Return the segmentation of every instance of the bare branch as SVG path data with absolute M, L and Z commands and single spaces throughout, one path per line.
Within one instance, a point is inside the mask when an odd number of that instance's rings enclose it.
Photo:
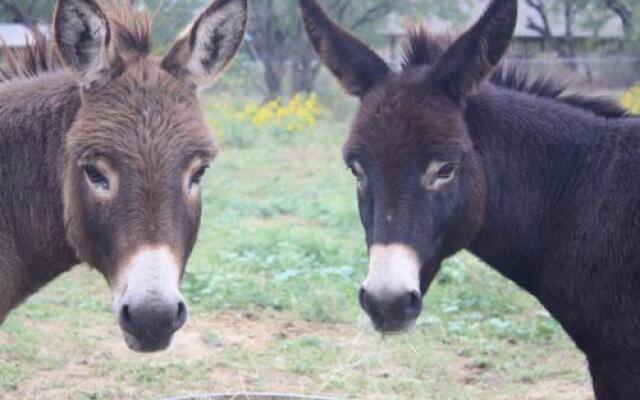
M 547 43 L 562 57 L 569 57 L 573 55 L 573 40 L 572 25 L 574 21 L 574 8 L 571 3 L 571 0 L 564 0 L 565 32 L 565 43 L 557 38 L 553 34 L 549 20 L 548 10 L 542 0 L 525 0 L 526 4 L 535 10 L 540 19 L 540 22 L 533 21 L 533 18 L 528 18 L 527 23 L 528 28 L 538 33 L 543 39 Z
M 625 30 L 625 34 L 629 37 L 633 34 L 633 14 L 631 10 L 626 6 L 618 0 L 603 0 L 605 6 L 615 13 L 619 17 L 622 22 L 623 26 Z
M 387 15 L 391 10 L 391 4 L 388 2 L 384 2 L 369 9 L 352 24 L 351 25 L 351 29 L 357 30 L 361 26 L 372 22 L 378 19 L 383 16 Z

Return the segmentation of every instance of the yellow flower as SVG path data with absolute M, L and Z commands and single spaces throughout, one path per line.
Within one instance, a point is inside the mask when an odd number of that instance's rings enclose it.
M 640 85 L 636 85 L 628 90 L 623 96 L 621 100 L 622 105 L 626 108 L 631 112 L 635 114 L 640 114 Z
M 315 95 L 308 95 L 298 94 L 291 98 L 288 102 L 277 99 L 261 105 L 255 102 L 250 102 L 238 107 L 233 104 L 230 97 L 221 97 L 215 102 L 208 104 L 207 111 L 207 120 L 218 138 L 228 142 L 237 144 L 250 143 L 259 135 L 270 135 L 278 137 L 286 137 L 299 134 L 310 134 L 324 112 L 323 108 Z

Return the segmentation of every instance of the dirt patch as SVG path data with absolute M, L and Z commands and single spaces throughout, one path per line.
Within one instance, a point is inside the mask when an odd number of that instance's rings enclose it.
M 198 317 L 197 321 L 193 321 L 191 329 L 195 329 L 201 332 L 209 331 L 215 333 L 222 346 L 227 345 L 242 346 L 249 350 L 256 351 L 262 350 L 274 342 L 302 336 L 329 337 L 340 337 L 345 338 L 354 336 L 357 332 L 357 328 L 352 325 L 325 324 L 285 320 L 277 314 L 267 313 L 259 315 L 248 312 L 239 312 L 237 313 L 225 313 Z
M 437 342 L 415 342 L 429 337 L 421 336 L 389 341 L 374 334 L 368 324 L 325 324 L 292 320 L 276 312 L 262 311 L 258 314 L 249 312 L 196 313 L 182 331 L 177 334 L 169 351 L 151 355 L 139 355 L 128 350 L 115 323 L 109 318 L 73 333 L 53 319 L 36 328 L 48 333 L 52 347 L 44 340 L 34 362 L 24 367 L 30 369 L 28 378 L 21 380 L 15 389 L 5 394 L 4 399 L 119 399 L 160 398 L 191 393 L 239 391 L 246 390 L 303 393 L 320 393 L 341 398 L 391 399 L 447 397 L 424 397 L 430 388 L 448 388 L 448 392 L 472 398 L 495 392 L 495 399 L 519 398 L 527 400 L 558 399 L 585 400 L 591 397 L 591 389 L 585 381 L 574 382 L 563 372 L 577 369 L 570 361 L 563 365 L 564 352 L 551 356 L 550 366 L 557 367 L 547 375 L 538 376 L 530 382 L 518 381 L 511 374 L 495 370 L 461 355 Z M 310 349 L 293 348 L 290 354 L 280 354 L 280 342 L 294 343 L 298 338 L 309 338 Z M 297 358 L 308 355 L 317 357 L 317 364 L 308 365 Z M 336 352 L 325 357 L 323 343 L 333 344 Z M 542 364 L 549 361 L 542 357 L 535 361 Z M 411 360 L 418 357 L 427 361 L 421 363 Z M 415 350 L 406 350 L 415 345 Z
M 58 369 L 44 370 L 31 377 L 25 382 L 19 385 L 15 391 L 6 394 L 6 399 L 31 399 L 36 400 L 43 399 L 69 399 L 78 397 L 79 392 L 92 392 L 99 388 L 109 386 L 109 379 L 99 377 L 87 362 L 82 360 L 75 360 Z
M 41 362 L 53 359 L 58 355 L 57 365 L 33 365 L 32 374 L 18 384 L 15 390 L 5 394 L 4 399 L 63 399 L 82 398 L 88 394 L 104 398 L 137 398 L 141 395 L 136 389 L 138 377 L 132 377 L 143 366 L 161 369 L 172 367 L 177 363 L 186 362 L 190 365 L 202 364 L 204 380 L 199 382 L 187 382 L 186 387 L 193 387 L 200 391 L 204 389 L 216 391 L 236 390 L 263 387 L 278 391 L 298 391 L 305 388 L 305 378 L 276 370 L 270 371 L 268 376 L 251 370 L 231 368 L 220 364 L 221 352 L 235 348 L 246 352 L 258 354 L 279 341 L 302 336 L 329 337 L 348 337 L 355 332 L 355 327 L 339 325 L 318 324 L 285 320 L 274 314 L 257 315 L 245 312 L 227 312 L 218 314 L 196 314 L 175 337 L 171 347 L 166 352 L 150 355 L 141 355 L 131 352 L 124 343 L 118 327 L 106 318 L 103 324 L 91 326 L 82 332 L 82 337 L 69 338 L 73 341 L 87 341 L 87 345 L 42 346 L 37 355 Z M 45 326 L 39 326 L 39 330 L 46 331 L 53 342 L 64 343 L 65 327 L 55 321 L 47 321 Z M 111 394 L 107 389 L 112 386 L 117 387 L 117 391 Z M 77 356 L 67 357 L 74 352 L 81 352 Z M 10 342 L 3 334 L 2 341 Z M 125 378 L 113 381 L 119 375 Z
M 575 384 L 565 379 L 552 378 L 535 384 L 531 388 L 526 394 L 523 400 L 545 400 L 559 398 L 572 398 L 578 400 L 593 400 L 593 396 L 591 393 L 591 385 L 582 385 L 577 389 Z

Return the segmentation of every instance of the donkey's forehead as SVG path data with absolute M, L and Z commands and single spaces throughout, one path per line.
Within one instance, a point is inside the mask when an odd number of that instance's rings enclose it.
M 467 134 L 463 109 L 445 96 L 424 86 L 418 87 L 405 77 L 398 75 L 378 87 L 363 99 L 349 139 L 345 147 L 345 153 L 362 151 L 393 153 L 414 151 L 423 152 L 435 149 L 462 147 L 462 151 L 467 147 L 470 140 Z
M 78 155 L 88 152 L 98 154 L 138 157 L 142 155 L 177 159 L 198 154 L 207 160 L 215 156 L 216 150 L 212 135 L 204 119 L 196 93 L 184 84 L 149 63 L 127 69 L 122 75 L 98 90 L 85 93 L 83 104 L 71 136 L 71 144 L 75 147 L 73 151 Z
M 372 88 L 362 99 L 359 116 L 363 117 L 384 114 L 385 118 L 391 117 L 421 119 L 414 116 L 423 116 L 425 112 L 432 113 L 431 119 L 442 117 L 450 119 L 454 117 L 460 119 L 464 111 L 462 106 L 456 102 L 438 85 L 433 82 L 429 77 L 431 73 L 432 67 L 427 65 L 409 66 L 400 71 L 391 73 Z
M 120 74 L 100 88 L 94 91 L 89 93 L 89 99 L 96 101 L 104 100 L 110 97 L 117 96 L 122 102 L 141 101 L 141 94 L 146 97 L 155 96 L 166 96 L 166 103 L 170 104 L 171 102 L 180 101 L 187 99 L 195 101 L 197 97 L 193 87 L 175 77 L 163 69 L 160 64 L 160 61 L 154 58 L 140 58 L 135 61 L 128 64 Z
M 68 150 L 73 159 L 79 162 L 100 159 L 105 159 L 120 165 L 131 165 L 145 171 L 149 166 L 156 167 L 188 167 L 191 160 L 197 158 L 204 163 L 211 162 L 217 154 L 217 150 L 213 136 L 204 131 L 201 135 L 170 134 L 166 132 L 158 134 L 153 131 L 129 130 L 124 128 L 116 130 L 97 130 L 87 134 L 79 134 L 71 137 L 67 145 Z
M 107 126 L 132 125 L 141 130 L 147 128 L 151 130 L 171 129 L 174 125 L 198 122 L 204 123 L 199 100 L 195 91 L 171 75 L 165 72 L 154 62 L 146 60 L 129 67 L 119 76 L 98 89 L 84 93 L 82 111 L 78 117 L 104 121 Z

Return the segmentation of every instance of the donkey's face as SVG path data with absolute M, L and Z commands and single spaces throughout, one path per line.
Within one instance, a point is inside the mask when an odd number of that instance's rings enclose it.
M 66 142 L 66 162 L 64 178 L 65 213 L 69 239 L 81 258 L 101 271 L 112 287 L 114 308 L 129 348 L 139 351 L 155 351 L 167 348 L 173 335 L 187 320 L 187 308 L 179 290 L 179 283 L 196 239 L 201 213 L 200 180 L 217 152 L 202 115 L 196 90 L 199 85 L 213 81 L 236 53 L 245 29 L 247 6 L 245 0 L 218 0 L 200 16 L 187 36 L 178 40 L 169 54 L 160 61 L 146 56 L 146 26 L 137 26 L 138 32 L 132 31 L 121 21 L 114 22 L 112 17 L 91 0 L 61 0 L 56 13 L 56 40 L 61 53 L 75 73 L 81 90 L 81 105 Z
M 421 311 L 422 298 L 437 272 L 442 260 L 470 243 L 480 229 L 484 216 L 485 181 L 479 155 L 475 150 L 467 130 L 464 117 L 466 100 L 499 61 L 507 48 L 514 30 L 517 13 L 517 0 L 494 0 L 480 21 L 459 39 L 433 65 L 407 66 L 400 72 L 392 72 L 381 58 L 354 37 L 334 24 L 314 0 L 301 0 L 302 13 L 310 38 L 326 65 L 339 79 L 347 91 L 361 99 L 360 110 L 344 150 L 345 160 L 357 179 L 358 201 L 369 253 L 369 273 L 360 291 L 360 302 L 378 330 L 385 332 L 401 331 L 411 326 Z
M 416 107 L 415 82 L 403 81 L 407 77 L 395 77 L 363 99 L 362 107 L 344 151 L 344 159 L 357 180 L 357 192 L 361 218 L 369 251 L 369 273 L 360 291 L 360 301 L 378 329 L 388 332 L 403 329 L 417 317 L 421 309 L 421 299 L 438 268 L 440 261 L 469 243 L 481 224 L 484 199 L 484 178 L 477 154 L 466 131 L 461 108 L 435 88 L 422 88 L 429 95 Z

